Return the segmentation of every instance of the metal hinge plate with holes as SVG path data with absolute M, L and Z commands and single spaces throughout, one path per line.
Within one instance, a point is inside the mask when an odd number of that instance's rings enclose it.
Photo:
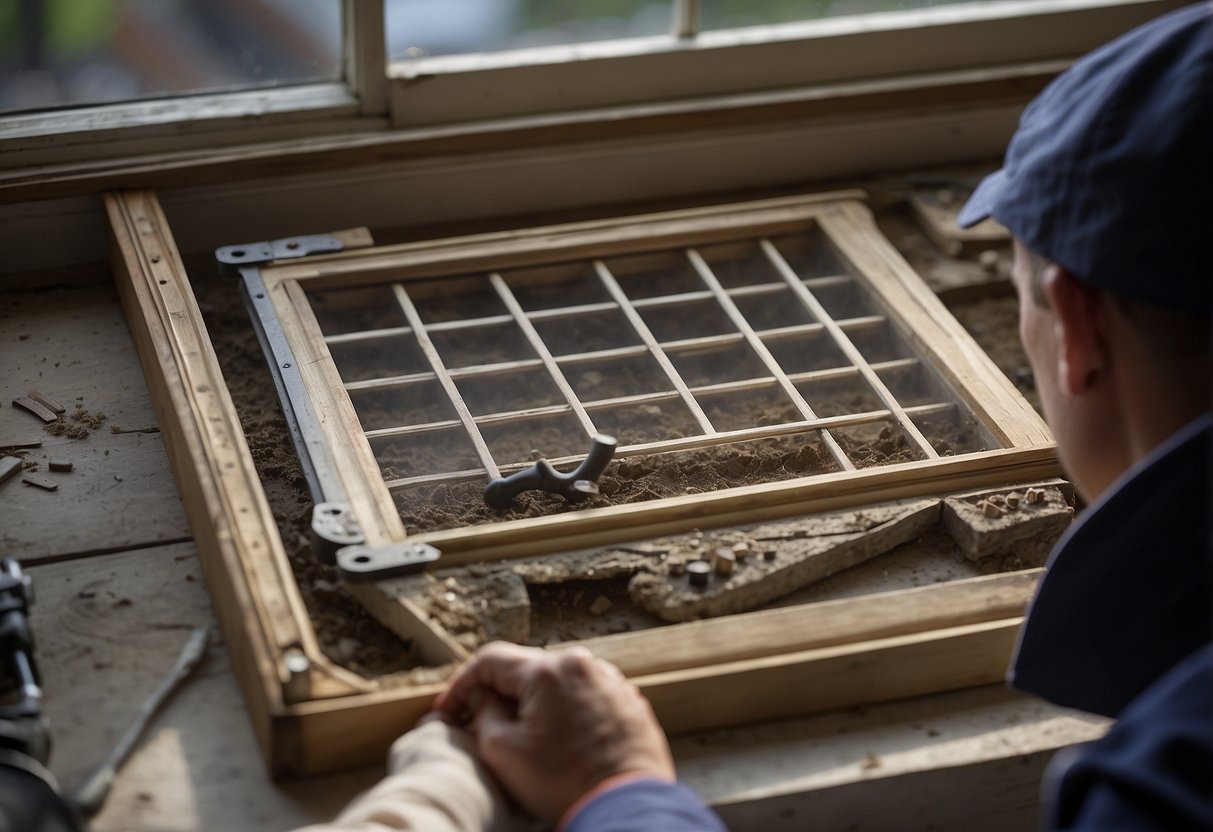
M 368 247 L 374 244 L 369 229 L 361 227 L 326 234 L 304 235 L 273 240 L 224 246 L 216 249 L 215 256 L 222 268 L 229 271 L 252 265 L 259 265 L 279 260 L 294 259 L 315 254 L 339 252 L 347 249 Z
M 377 580 L 421 571 L 429 564 L 435 562 L 440 556 L 439 550 L 426 543 L 406 543 L 374 547 L 362 545 L 347 546 L 337 551 L 336 562 L 339 575 L 347 581 Z

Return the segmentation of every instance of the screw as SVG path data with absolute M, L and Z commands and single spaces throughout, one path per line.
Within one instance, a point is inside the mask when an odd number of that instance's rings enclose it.
M 706 587 L 709 581 L 711 572 L 711 568 L 706 561 L 697 560 L 686 564 L 686 570 L 691 585 L 698 587 Z

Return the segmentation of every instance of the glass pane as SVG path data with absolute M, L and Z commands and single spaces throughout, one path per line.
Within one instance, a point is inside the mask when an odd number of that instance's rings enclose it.
M 340 0 L 43 0 L 0 0 L 0 112 L 107 103 L 201 92 L 225 91 L 337 79 L 340 74 L 341 32 Z
M 389 59 L 398 60 L 436 55 L 499 51 L 508 49 L 666 34 L 672 29 L 673 0 L 597 0 L 569 3 L 558 0 L 386 0 L 386 23 Z
M 944 5 L 969 0 L 811 0 L 807 3 L 802 0 L 701 0 L 701 29 L 708 30 L 792 22 L 823 18 Z

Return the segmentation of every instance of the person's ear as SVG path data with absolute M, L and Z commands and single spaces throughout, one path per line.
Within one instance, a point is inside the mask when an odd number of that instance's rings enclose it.
M 1058 347 L 1058 380 L 1063 391 L 1072 397 L 1084 393 L 1097 381 L 1106 359 L 1103 302 L 1103 296 L 1076 279 L 1061 266 L 1051 263 L 1046 268 L 1042 278 L 1043 288 L 1054 318 L 1055 326 L 1055 342 Z

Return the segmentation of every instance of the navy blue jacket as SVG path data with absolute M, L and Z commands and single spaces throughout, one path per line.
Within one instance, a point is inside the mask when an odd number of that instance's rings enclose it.
M 1064 706 L 1119 718 L 1104 739 L 1056 756 L 1045 781 L 1045 829 L 1074 830 L 1118 829 L 1213 830 L 1213 647 L 1213 563 L 1210 556 L 1210 471 L 1213 466 L 1213 418 L 1206 416 L 1173 436 L 1127 473 L 1082 515 L 1055 549 L 1021 634 L 1010 675 L 1012 685 Z
M 1213 571 L 1210 558 L 1210 471 L 1213 464 L 1213 418 L 1206 417 L 1181 431 L 1126 474 L 1097 503 L 1089 507 L 1055 548 L 1022 632 L 1010 674 L 1011 684 L 1061 705 L 1119 718 L 1104 739 L 1057 754 L 1044 782 L 1045 829 L 1090 832 L 1109 830 L 1213 830 Z M 693 832 L 713 832 L 724 827 L 687 787 L 640 780 L 606 792 L 589 803 L 569 824 L 566 832 Z

